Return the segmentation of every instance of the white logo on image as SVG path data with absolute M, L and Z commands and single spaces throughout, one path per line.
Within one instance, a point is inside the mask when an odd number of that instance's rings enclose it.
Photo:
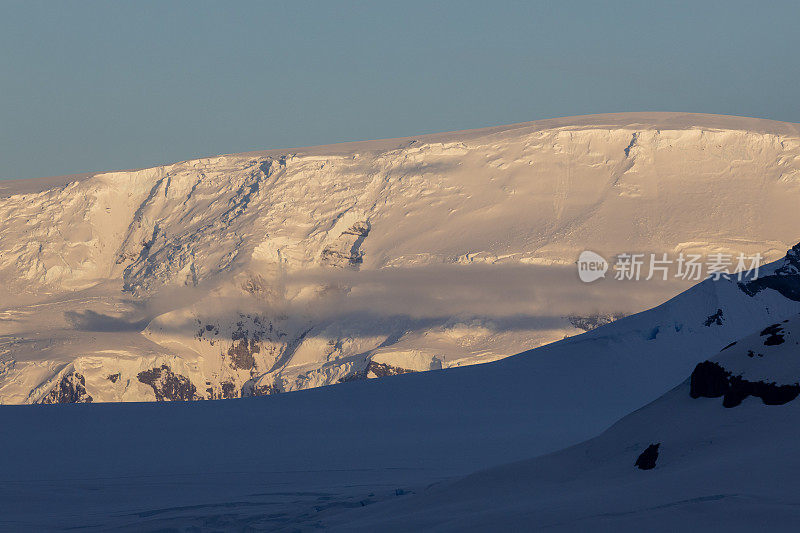
M 601 256 L 594 252 L 586 250 L 581 253 L 577 262 L 578 268 L 578 273 L 579 277 L 582 282 L 589 283 L 601 278 L 604 278 L 609 266 L 608 262 Z

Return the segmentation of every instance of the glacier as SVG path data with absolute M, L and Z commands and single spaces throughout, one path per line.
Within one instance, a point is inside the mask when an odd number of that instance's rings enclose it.
M 145 169 L 0 183 L 0 404 L 222 399 L 266 395 L 394 375 L 486 363 L 584 332 L 587 325 L 642 311 L 689 287 L 683 280 L 625 285 L 578 283 L 573 262 L 585 248 L 609 255 L 622 252 L 763 253 L 768 260 L 778 260 L 796 241 L 800 219 L 800 129 L 794 124 L 746 118 L 674 113 L 629 113 L 556 119 L 469 131 L 318 147 L 224 155 Z

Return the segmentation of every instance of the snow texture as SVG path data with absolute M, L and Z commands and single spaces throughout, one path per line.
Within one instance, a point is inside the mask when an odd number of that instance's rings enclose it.
M 9 406 L 0 409 L 0 527 L 12 530 L 63 529 L 149 531 L 170 529 L 375 530 L 636 530 L 673 531 L 678 528 L 744 530 L 760 527 L 783 529 L 796 522 L 798 505 L 793 477 L 798 458 L 790 444 L 798 439 L 797 401 L 768 406 L 761 398 L 746 396 L 736 407 L 725 406 L 718 396 L 692 394 L 691 378 L 699 365 L 710 360 L 732 374 L 776 384 L 796 383 L 796 328 L 800 326 L 800 303 L 769 287 L 751 294 L 733 280 L 707 280 L 656 308 L 603 325 L 587 333 L 487 364 L 405 374 L 271 396 L 216 402 L 133 403 Z M 782 286 L 798 286 L 800 278 L 790 272 L 795 249 L 764 271 L 785 278 Z M 148 382 L 161 384 L 161 390 L 181 391 L 180 383 L 164 370 L 146 375 Z M 721 309 L 723 324 L 706 322 Z M 621 417 L 625 417 L 597 438 L 572 446 L 598 434 Z M 764 351 L 763 358 L 747 355 L 754 347 Z M 658 443 L 658 455 L 644 452 Z
M 590 287 L 577 282 L 573 262 L 587 248 L 602 253 L 761 252 L 774 261 L 796 242 L 800 218 L 800 133 L 796 125 L 755 119 L 670 113 L 643 113 L 566 118 L 480 130 L 323 147 L 218 156 L 142 170 L 0 183 L 0 404 L 211 399 L 273 394 L 374 377 L 489 362 L 576 334 L 616 317 L 641 311 L 689 287 L 685 281 L 630 284 L 623 289 L 602 281 Z M 673 323 L 657 334 L 672 336 Z

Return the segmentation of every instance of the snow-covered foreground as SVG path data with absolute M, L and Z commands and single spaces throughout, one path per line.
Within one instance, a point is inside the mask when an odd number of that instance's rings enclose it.
M 611 518 L 632 521 L 652 503 L 655 513 L 692 512 L 692 505 L 722 505 L 725 511 L 744 498 L 758 518 L 767 507 L 777 509 L 776 520 L 788 518 L 793 511 L 762 478 L 742 489 L 743 476 L 773 469 L 780 457 L 768 455 L 793 438 L 796 430 L 781 424 L 796 411 L 794 404 L 763 411 L 749 397 L 732 410 L 722 406 L 723 398 L 689 398 L 686 385 L 622 422 L 595 441 L 547 458 L 503 468 L 496 465 L 552 452 L 594 436 L 621 417 L 655 399 L 691 374 L 698 363 L 721 351 L 720 365 L 732 373 L 743 372 L 757 346 L 762 359 L 794 355 L 797 338 L 786 333 L 796 325 L 783 322 L 800 313 L 800 245 L 763 272 L 759 282 L 739 286 L 734 280 L 705 281 L 659 307 L 569 339 L 492 363 L 364 381 L 267 397 L 213 402 L 138 403 L 85 405 L 4 406 L 0 411 L 0 506 L 0 526 L 14 530 L 60 528 L 155 530 L 173 527 L 210 529 L 351 527 L 408 529 L 408 525 L 461 529 L 462 495 L 473 504 L 469 526 L 486 530 L 494 523 L 525 524 L 540 511 L 539 523 L 552 525 L 582 518 L 591 524 L 605 504 L 592 500 L 607 482 Z M 651 442 L 664 446 L 655 470 L 634 470 L 633 461 Z M 427 484 L 485 468 L 488 472 L 425 489 Z M 754 462 L 733 473 L 737 453 Z M 545 495 L 554 505 L 542 506 L 523 497 Z M 702 390 L 711 395 L 725 386 L 717 380 Z M 694 473 L 718 476 L 695 484 Z M 637 485 L 662 495 L 649 500 Z M 748 505 L 737 506 L 738 517 L 747 519 Z M 748 380 L 758 378 L 758 369 L 746 371 Z M 784 372 L 778 385 L 793 380 Z M 750 332 L 755 336 L 728 346 Z
M 602 436 L 559 453 L 490 469 L 453 481 L 418 488 L 418 493 L 401 498 L 390 498 L 358 512 L 347 512 L 324 521 L 331 530 L 356 531 L 495 531 L 499 530 L 552 531 L 795 531 L 800 520 L 800 498 L 796 473 L 800 465 L 795 443 L 800 437 L 800 404 L 796 401 L 780 406 L 765 406 L 759 398 L 750 397 L 734 409 L 723 408 L 721 399 L 691 399 L 688 381 L 647 407 L 621 420 Z M 642 471 L 634 465 L 639 456 L 653 444 L 659 444 L 655 469 Z M 792 383 L 798 383 L 796 344 L 790 362 L 795 368 Z
M 639 113 L 568 118 L 472 131 L 314 148 L 220 156 L 148 169 L 57 179 L 0 182 L 0 404 L 214 399 L 264 395 L 414 371 L 454 367 L 495 360 L 581 332 L 585 327 L 656 305 L 691 285 L 685 281 L 583 285 L 576 279 L 574 261 L 587 248 L 608 256 L 626 252 L 662 253 L 759 252 L 774 260 L 796 241 L 800 218 L 800 132 L 797 125 L 755 119 L 670 113 Z
M 599 437 L 557 453 L 482 471 L 457 480 L 443 482 L 403 498 L 389 498 L 360 512 L 349 512 L 332 518 L 325 524 L 333 530 L 396 531 L 421 530 L 452 531 L 533 530 L 552 531 L 795 531 L 800 520 L 800 496 L 796 474 L 800 464 L 796 443 L 800 436 L 800 328 L 800 316 L 778 322 L 725 348 L 718 356 L 697 366 L 689 379 L 654 402 L 622 419 Z

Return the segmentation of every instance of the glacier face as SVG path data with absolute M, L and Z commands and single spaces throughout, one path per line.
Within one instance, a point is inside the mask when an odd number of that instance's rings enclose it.
M 584 248 L 610 254 L 625 252 L 759 252 L 775 260 L 797 241 L 800 191 L 800 133 L 796 125 L 728 117 L 668 114 L 621 114 L 544 121 L 497 128 L 337 146 L 219 156 L 142 170 L 105 173 L 61 182 L 0 183 L 0 403 L 178 400 L 223 398 L 291 391 L 356 379 L 487 362 L 581 332 L 582 318 L 640 311 L 689 286 L 676 280 L 663 285 L 631 284 L 622 291 L 602 282 L 589 288 L 578 282 L 573 263 Z

